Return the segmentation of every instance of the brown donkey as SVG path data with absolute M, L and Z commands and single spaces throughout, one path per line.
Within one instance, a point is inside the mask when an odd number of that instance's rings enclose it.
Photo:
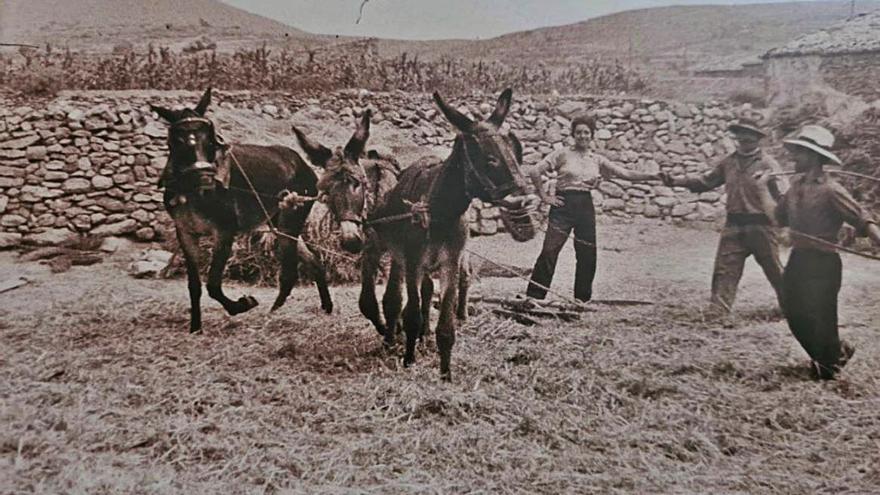
M 528 186 L 520 171 L 522 149 L 514 134 L 502 132 L 501 127 L 511 105 L 512 92 L 509 88 L 500 95 L 493 113 L 486 121 L 476 122 L 449 106 L 435 93 L 434 100 L 446 118 L 458 131 L 451 154 L 441 163 L 416 163 L 402 171 L 396 186 L 371 210 L 363 223 L 367 231 L 360 307 L 389 343 L 394 341 L 394 329 L 402 305 L 401 279 L 405 280 L 407 300 L 403 313 L 403 324 L 406 335 L 405 367 L 415 361 L 415 345 L 428 323 L 430 303 L 434 287 L 428 274 L 435 268 L 440 270 L 441 298 L 436 335 L 442 378 L 451 379 L 450 361 L 458 318 L 464 318 L 467 286 L 461 282 L 462 260 L 469 232 L 464 215 L 474 197 L 507 209 L 522 209 L 527 202 Z M 383 302 L 386 327 L 382 326 L 370 268 L 387 248 L 392 254 L 392 267 Z M 536 233 L 533 225 L 514 224 L 506 219 L 525 218 L 521 215 L 502 215 L 507 228 L 518 242 L 530 239 Z M 395 221 L 410 215 L 414 218 Z
M 168 137 L 169 159 L 159 184 L 164 187 L 164 206 L 174 221 L 178 240 L 185 258 L 191 307 L 190 332 L 198 332 L 201 328 L 199 257 L 198 237 L 211 234 L 214 240 L 207 284 L 208 295 L 221 303 L 230 316 L 245 312 L 258 305 L 256 298 L 244 296 L 236 300 L 229 299 L 222 290 L 222 277 L 236 235 L 250 231 L 267 221 L 266 212 L 270 215 L 272 223 L 284 234 L 297 238 L 302 231 L 313 202 L 307 202 L 294 208 L 279 209 L 279 202 L 289 192 L 312 197 L 317 194 L 317 176 L 295 151 L 283 146 L 264 146 L 224 143 L 216 133 L 212 122 L 204 116 L 211 99 L 211 89 L 208 88 L 194 109 L 173 110 L 151 105 L 151 109 L 170 124 Z M 298 278 L 299 257 L 296 240 L 280 236 L 281 271 L 279 277 L 279 293 L 271 309 L 276 310 L 285 302 Z M 318 267 L 316 279 L 322 307 L 328 313 L 332 311 L 332 304 L 326 282 L 323 267 Z
M 371 112 L 367 109 L 362 116 L 357 128 L 344 150 L 338 148 L 334 151 L 312 140 L 294 125 L 293 130 L 311 163 L 325 170 L 318 184 L 321 197 L 326 203 L 335 221 L 339 223 L 343 247 L 348 251 L 355 254 L 361 253 L 361 295 L 359 301 L 361 311 L 373 324 L 389 345 L 393 344 L 400 308 L 400 285 L 402 281 L 402 266 L 393 259 L 385 298 L 386 314 L 394 314 L 394 319 L 386 326 L 381 317 L 377 304 L 375 290 L 376 279 L 382 257 L 388 250 L 382 239 L 367 220 L 383 203 L 388 193 L 397 185 L 401 168 L 393 158 L 381 156 L 372 150 L 363 155 L 364 144 L 369 136 Z M 423 311 L 429 311 L 430 296 L 423 303 Z M 433 283 L 426 274 L 426 287 Z M 466 284 L 468 279 L 462 278 L 462 284 Z

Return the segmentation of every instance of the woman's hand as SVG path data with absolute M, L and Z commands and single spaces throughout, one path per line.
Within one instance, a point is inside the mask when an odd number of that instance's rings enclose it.
M 550 205 L 554 207 L 563 207 L 565 203 L 561 197 L 557 196 L 549 196 L 545 195 L 541 198 L 543 202 Z

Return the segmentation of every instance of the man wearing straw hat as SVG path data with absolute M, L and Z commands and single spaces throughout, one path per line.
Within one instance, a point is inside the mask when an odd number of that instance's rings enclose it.
M 723 159 L 712 169 L 702 174 L 693 174 L 682 177 L 672 177 L 665 173 L 662 177 L 665 185 L 685 187 L 693 192 L 705 192 L 724 185 L 727 196 L 725 225 L 722 231 L 715 259 L 711 288 L 711 307 L 722 314 L 730 312 L 736 296 L 737 288 L 743 272 L 745 261 L 749 256 L 754 256 L 777 295 L 777 299 L 782 306 L 782 266 L 779 259 L 776 233 L 761 203 L 760 189 L 768 190 L 773 198 L 780 198 L 780 180 L 775 177 L 764 185 L 756 183 L 755 174 L 759 172 L 777 172 L 781 170 L 777 162 L 761 149 L 761 141 L 767 135 L 755 120 L 743 118 L 727 127 L 737 142 L 737 150 Z
M 854 347 L 838 338 L 837 300 L 841 282 L 841 261 L 834 244 L 842 224 L 846 222 L 855 227 L 858 233 L 869 236 L 875 243 L 880 244 L 880 230 L 871 214 L 857 203 L 845 188 L 831 178 L 823 169 L 825 163 L 841 164 L 840 160 L 831 150 L 835 137 L 826 129 L 817 125 L 808 125 L 803 127 L 794 139 L 784 140 L 784 145 L 793 158 L 796 173 L 791 181 L 791 188 L 771 211 L 772 199 L 766 193 L 761 197 L 779 224 L 790 228 L 793 248 L 784 271 L 784 312 L 790 329 L 812 360 L 817 377 L 823 379 L 832 379 L 853 355 Z M 756 178 L 762 185 L 770 180 L 769 174 L 763 173 Z

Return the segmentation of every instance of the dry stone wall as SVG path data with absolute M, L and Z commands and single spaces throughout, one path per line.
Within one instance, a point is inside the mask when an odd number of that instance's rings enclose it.
M 109 92 L 73 94 L 34 106 L 4 104 L 0 109 L 0 248 L 24 243 L 57 244 L 79 234 L 129 236 L 146 241 L 155 239 L 167 219 L 157 181 L 166 158 L 166 126 L 150 113 L 148 103 L 189 104 L 197 99 L 197 94 L 151 96 Z M 662 101 L 553 96 L 543 97 L 518 96 L 507 121 L 524 145 L 524 164 L 532 166 L 553 149 L 570 144 L 570 119 L 585 111 L 597 115 L 599 126 L 594 144 L 603 154 L 627 167 L 645 170 L 663 169 L 677 174 L 701 171 L 733 148 L 724 131 L 733 116 L 731 109 L 716 103 L 697 105 Z M 447 145 L 453 140 L 452 130 L 427 96 L 402 93 L 371 94 L 365 91 L 345 91 L 303 101 L 286 94 L 216 93 L 215 104 L 252 113 L 254 119 L 288 119 L 298 114 L 333 125 L 348 125 L 367 105 L 375 110 L 374 123 L 409 130 L 415 143 L 426 146 Z M 640 216 L 684 220 L 715 220 L 723 211 L 723 198 L 717 191 L 698 195 L 653 184 L 634 184 L 619 179 L 603 181 L 595 197 L 599 212 L 618 217 Z M 477 203 L 469 214 L 474 232 L 489 235 L 501 229 L 497 208 Z M 475 95 L 450 102 L 475 117 L 491 113 L 493 96 Z

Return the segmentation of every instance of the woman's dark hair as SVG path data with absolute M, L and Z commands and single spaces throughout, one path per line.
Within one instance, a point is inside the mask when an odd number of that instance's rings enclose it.
M 596 124 L 594 119 L 589 116 L 583 115 L 574 118 L 571 123 L 571 131 L 572 135 L 573 135 L 577 126 L 582 125 L 586 125 L 590 130 L 591 134 L 595 134 L 596 128 Z

